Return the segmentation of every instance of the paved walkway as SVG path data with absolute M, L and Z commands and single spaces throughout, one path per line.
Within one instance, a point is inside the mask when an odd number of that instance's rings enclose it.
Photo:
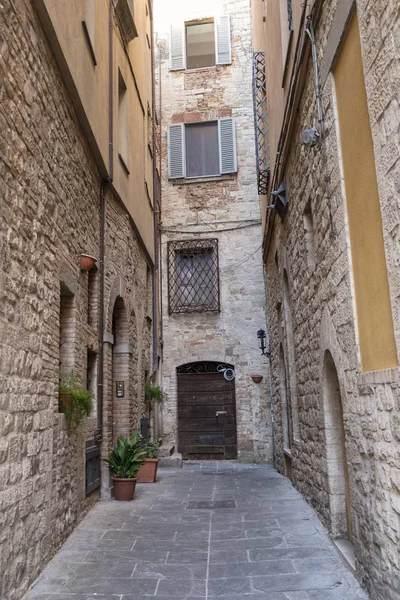
M 279 475 L 270 467 L 242 465 L 230 462 L 192 462 L 178 470 L 162 469 L 157 483 L 139 485 L 133 503 L 105 502 L 98 503 L 61 549 L 36 584 L 26 596 L 26 600 L 144 600 L 154 596 L 159 600 L 217 600 L 359 600 L 365 598 L 352 574 L 346 568 L 313 512 L 285 478 Z

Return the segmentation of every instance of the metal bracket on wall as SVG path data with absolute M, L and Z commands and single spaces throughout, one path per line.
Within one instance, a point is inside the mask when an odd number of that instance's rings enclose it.
M 256 140 L 256 148 L 258 191 L 258 195 L 267 195 L 270 175 L 270 162 L 268 132 L 267 98 L 266 81 L 266 72 L 265 53 L 256 51 L 253 55 L 253 90 L 254 112 Z

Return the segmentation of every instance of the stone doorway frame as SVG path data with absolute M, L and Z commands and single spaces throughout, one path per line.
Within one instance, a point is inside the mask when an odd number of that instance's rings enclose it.
M 350 489 L 346 445 L 346 437 L 344 424 L 342 394 L 338 373 L 334 359 L 330 351 L 325 349 L 323 362 L 322 381 L 322 398 L 326 455 L 326 470 L 328 481 L 328 486 L 330 513 L 330 529 L 334 538 L 348 539 L 353 544 L 353 525 L 351 511 Z

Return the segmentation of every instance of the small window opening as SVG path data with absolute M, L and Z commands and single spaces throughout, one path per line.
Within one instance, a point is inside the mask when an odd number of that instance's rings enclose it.
M 96 396 L 97 380 L 97 353 L 89 348 L 87 350 L 87 374 L 86 389 L 92 393 Z
M 60 297 L 60 310 L 59 333 L 59 375 L 60 379 L 68 374 L 75 369 L 75 350 L 76 328 L 76 319 L 75 296 L 63 282 L 61 282 Z
M 216 65 L 215 42 L 215 36 L 214 21 L 206 22 L 186 25 L 186 40 L 187 62 L 187 69 L 191 69 L 212 66 Z
M 93 328 L 96 327 L 98 315 L 99 297 L 99 283 L 98 270 L 95 266 L 90 272 L 89 270 L 88 279 L 88 325 Z
M 126 170 L 128 170 L 128 133 L 127 122 L 128 112 L 127 101 L 128 103 L 127 94 L 127 87 L 119 69 L 118 71 L 118 107 L 119 111 L 118 115 L 119 131 L 119 156 Z
M 216 176 L 220 174 L 219 155 L 218 123 L 216 121 L 187 125 L 185 126 L 186 146 L 186 177 Z
M 305 247 L 306 251 L 307 261 L 308 267 L 312 270 L 314 269 L 316 264 L 315 245 L 314 231 L 313 218 L 311 208 L 311 203 L 309 200 L 303 213 L 304 233 Z

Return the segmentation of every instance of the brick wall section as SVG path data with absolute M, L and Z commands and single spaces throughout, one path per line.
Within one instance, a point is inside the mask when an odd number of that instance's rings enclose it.
M 60 281 L 65 281 L 75 296 L 75 369 L 85 377 L 87 348 L 98 351 L 98 322 L 88 325 L 88 275 L 78 269 L 81 251 L 99 257 L 100 200 L 100 177 L 89 153 L 68 96 L 36 14 L 29 0 L 5 1 L 0 6 L 0 127 L 2 133 L 0 144 L 0 350 L 0 598 L 18 600 L 99 495 L 98 490 L 85 499 L 85 441 L 92 438 L 97 427 L 96 410 L 79 433 L 73 436 L 67 429 L 64 416 L 58 412 Z M 141 347 L 141 331 L 145 313 L 146 283 L 146 263 L 127 213 L 108 191 L 107 196 L 106 312 L 115 282 L 119 277 L 125 282 L 124 299 L 128 307 L 130 341 L 133 345 L 131 381 L 133 424 L 138 425 L 142 390 L 137 387 L 140 369 L 144 368 L 142 355 L 149 356 L 149 350 Z M 105 432 L 102 452 L 104 456 L 111 441 L 107 419 L 111 411 L 111 374 L 106 361 Z M 112 331 L 109 320 L 106 331 Z
M 225 232 L 217 230 L 237 227 L 243 221 L 261 219 L 257 187 L 252 89 L 252 48 L 249 0 L 189 2 L 185 3 L 173 2 L 166 8 L 162 0 L 158 0 L 155 7 L 155 28 L 160 42 L 161 62 L 162 157 L 163 225 L 162 244 L 164 348 L 163 363 L 163 385 L 169 397 L 162 414 L 166 439 L 177 440 L 177 386 L 176 367 L 184 363 L 206 360 L 235 364 L 238 442 L 240 460 L 270 461 L 271 457 L 271 433 L 268 362 L 258 349 L 257 330 L 265 327 L 265 305 L 261 251 L 261 225 Z M 236 119 L 238 174 L 225 176 L 218 182 L 175 185 L 168 179 L 166 135 L 168 125 L 174 123 L 212 120 L 231 115 Z M 168 315 L 167 287 L 167 241 L 195 238 L 197 231 L 200 238 L 218 238 L 221 312 Z M 231 14 L 232 65 L 196 70 L 171 72 L 168 68 L 169 19 L 179 14 L 183 26 L 185 20 L 211 17 L 219 13 Z M 262 384 L 254 384 L 250 377 L 251 372 L 263 374 Z M 172 233 L 173 226 L 185 233 Z
M 331 205 L 333 226 L 331 226 L 324 181 L 325 167 L 319 149 L 306 150 L 297 141 L 303 129 L 317 121 L 312 69 L 310 62 L 286 171 L 290 205 L 283 227 L 277 220 L 267 259 L 268 318 L 272 352 L 272 387 L 275 428 L 276 465 L 281 472 L 285 472 L 279 373 L 279 346 L 286 343 L 286 328 L 280 307 L 283 295 L 283 269 L 288 272 L 293 321 L 300 433 L 300 442 L 294 445 L 293 480 L 306 499 L 313 505 L 326 525 L 331 526 L 323 412 L 322 366 L 324 351 L 329 349 L 334 359 L 339 377 L 344 413 L 357 570 L 358 575 L 375 600 L 394 600 L 400 597 L 400 570 L 398 550 L 400 541 L 400 430 L 399 426 L 400 392 L 398 369 L 361 375 L 357 351 L 349 252 L 349 243 L 339 162 L 339 152 L 333 108 L 333 92 L 329 76 L 323 90 L 323 99 L 326 115 L 328 169 L 332 191 Z M 400 279 L 398 233 L 400 225 L 400 166 L 398 93 L 400 77 L 400 56 L 398 50 L 400 38 L 398 3 L 357 0 L 362 42 L 364 67 L 377 170 L 390 289 L 398 350 L 400 355 L 399 319 Z M 323 55 L 329 30 L 338 2 L 324 2 L 322 17 L 316 33 L 319 61 Z M 310 197 L 314 223 L 316 267 L 308 263 L 303 214 Z M 274 258 L 278 253 L 278 267 Z

